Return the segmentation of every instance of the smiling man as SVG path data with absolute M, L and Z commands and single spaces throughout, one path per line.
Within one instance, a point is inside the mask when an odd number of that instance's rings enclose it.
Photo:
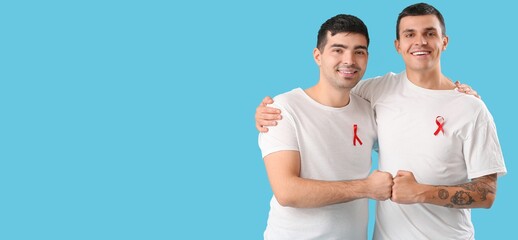
M 317 84 L 305 90 L 298 88 L 275 97 L 275 106 L 283 110 L 286 120 L 267 133 L 259 133 L 259 143 L 273 193 L 267 227 L 264 233 L 264 239 L 367 239 L 368 209 L 368 199 L 385 200 L 391 197 L 392 177 L 389 173 L 376 171 L 369 175 L 371 168 L 371 153 L 376 140 L 376 128 L 371 108 L 368 102 L 349 92 L 360 81 L 367 67 L 369 38 L 367 28 L 361 20 L 353 16 L 341 14 L 326 21 L 321 27 L 318 34 L 317 45 L 313 52 L 314 59 L 320 70 L 319 80 Z
M 390 73 L 382 77 L 362 82 L 354 92 L 369 100 L 376 114 L 380 150 L 379 161 L 379 170 L 390 172 L 395 177 L 391 201 L 378 202 L 374 239 L 474 239 L 474 229 L 471 219 L 471 208 L 490 208 L 496 196 L 497 176 L 505 174 L 506 170 L 493 118 L 483 102 L 479 99 L 459 92 L 455 89 L 455 84 L 442 73 L 440 59 L 449 42 L 443 17 L 437 9 L 425 3 L 420 3 L 405 8 L 399 15 L 397 22 L 395 48 L 405 62 L 405 71 L 399 74 Z
M 443 17 L 439 11 L 432 6 L 424 3 L 418 3 L 405 8 L 399 15 L 397 21 L 395 48 L 405 62 L 405 71 L 399 74 L 389 73 L 384 76 L 362 81 L 351 91 L 368 100 L 375 113 L 378 130 L 379 152 L 379 170 L 393 174 L 393 183 L 391 201 L 378 201 L 374 236 L 375 240 L 398 239 L 474 239 L 474 229 L 471 219 L 471 208 L 490 208 L 496 197 L 497 177 L 507 173 L 493 118 L 484 103 L 479 99 L 459 92 L 454 83 L 442 73 L 440 59 L 449 42 Z M 267 116 L 266 120 L 275 119 L 275 115 L 260 115 Z M 260 106 L 256 112 L 272 112 L 264 111 Z

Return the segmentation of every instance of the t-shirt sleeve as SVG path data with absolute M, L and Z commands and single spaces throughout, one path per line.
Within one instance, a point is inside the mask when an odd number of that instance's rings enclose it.
M 298 144 L 296 130 L 294 122 L 293 117 L 289 111 L 284 107 L 280 104 L 275 104 L 275 103 L 270 106 L 280 109 L 282 113 L 283 119 L 279 121 L 277 126 L 269 127 L 269 131 L 266 133 L 260 133 L 258 139 L 259 146 L 261 150 L 263 158 L 269 154 L 274 152 L 286 150 L 290 150 L 299 151 L 299 146 Z
M 362 98 L 371 103 L 371 104 L 376 101 L 379 96 L 384 93 L 381 84 L 389 80 L 394 74 L 392 73 L 388 73 L 384 76 L 380 76 L 372 78 L 359 81 L 357 85 L 352 89 L 352 92 Z
M 468 178 L 472 179 L 483 176 L 496 173 L 500 176 L 504 176 L 507 172 L 500 144 L 498 139 L 496 127 L 492 117 L 488 110 L 484 107 L 476 117 L 476 122 L 473 128 L 471 136 L 468 136 L 467 140 L 465 141 L 463 150 L 468 172 Z
M 366 80 L 362 80 L 358 82 L 358 83 L 352 90 L 353 93 L 366 100 L 369 102 L 371 102 L 372 95 L 370 90 L 369 89 L 371 85 L 372 79 L 368 79 Z

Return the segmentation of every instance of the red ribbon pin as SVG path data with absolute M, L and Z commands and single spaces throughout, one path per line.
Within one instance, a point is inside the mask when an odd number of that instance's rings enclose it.
M 442 132 L 444 136 L 444 131 L 443 127 L 444 123 L 445 122 L 443 117 L 441 116 L 437 116 L 435 121 L 438 127 L 436 131 L 434 133 L 435 137 L 436 136 L 440 133 L 438 132 Z
M 357 134 L 357 124 L 354 124 L 353 126 L 354 132 L 353 145 L 356 146 L 356 141 L 358 141 L 360 145 L 362 145 L 362 141 L 359 138 Z

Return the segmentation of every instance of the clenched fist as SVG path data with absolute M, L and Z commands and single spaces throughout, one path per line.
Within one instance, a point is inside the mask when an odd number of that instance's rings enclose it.
M 407 204 L 418 203 L 423 202 L 423 198 L 424 190 L 421 184 L 417 183 L 417 182 L 412 172 L 400 170 L 394 179 L 394 183 L 392 187 L 392 194 L 391 201 L 402 204 Z
M 369 198 L 382 201 L 389 199 L 391 197 L 392 191 L 393 182 L 392 175 L 389 173 L 376 170 L 366 179 L 367 184 L 367 188 L 369 192 Z

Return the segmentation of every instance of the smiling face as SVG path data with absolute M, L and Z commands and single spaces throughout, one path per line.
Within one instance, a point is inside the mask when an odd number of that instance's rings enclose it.
M 443 35 L 440 22 L 435 15 L 423 15 L 421 16 L 407 16 L 402 18 L 399 24 L 399 39 L 395 41 L 396 50 L 401 54 L 405 63 L 407 71 L 422 72 L 437 70 L 440 70 L 440 59 L 441 53 L 445 50 L 448 43 L 448 37 Z
M 366 37 L 363 34 L 346 32 L 338 33 L 332 36 L 329 31 L 327 34 L 327 41 L 321 52 L 318 48 L 314 48 L 314 58 L 320 69 L 320 78 L 323 83 L 328 84 L 337 89 L 352 89 L 362 78 L 367 66 L 368 56 L 367 45 L 368 45 Z

